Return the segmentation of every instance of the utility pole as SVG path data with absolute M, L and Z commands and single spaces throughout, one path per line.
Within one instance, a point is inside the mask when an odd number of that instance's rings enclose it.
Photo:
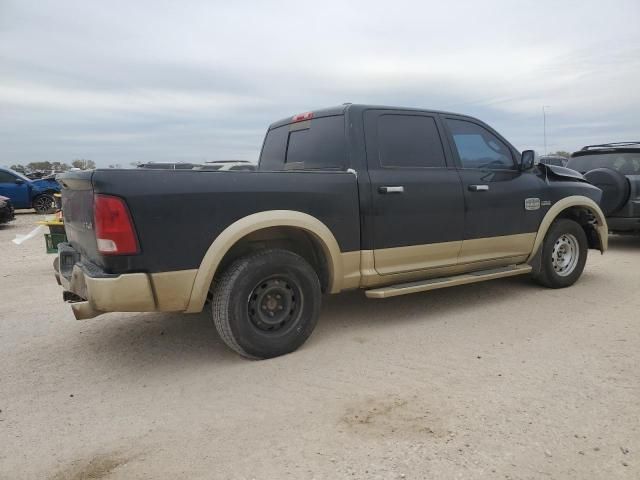
M 545 109 L 551 107 L 547 105 L 543 105 L 542 107 L 543 117 L 543 128 L 544 146 L 544 150 L 546 156 L 547 154 L 547 145 L 546 124 L 546 111 Z

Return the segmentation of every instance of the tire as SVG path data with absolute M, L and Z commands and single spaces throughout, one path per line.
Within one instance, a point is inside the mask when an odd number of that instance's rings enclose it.
M 49 194 L 43 194 L 34 198 L 32 205 L 37 214 L 44 214 L 55 213 L 56 208 L 55 205 L 55 200 L 53 196 Z
M 535 279 L 544 286 L 551 288 L 563 288 L 573 285 L 582 274 L 588 254 L 588 246 L 586 234 L 582 228 L 577 222 L 567 219 L 557 219 L 551 226 L 543 242 L 541 257 L 541 268 Z
M 627 203 L 630 195 L 630 184 L 626 177 L 619 172 L 609 168 L 597 168 L 584 174 L 585 179 L 602 190 L 602 197 L 599 203 L 604 215 L 608 216 L 620 209 Z
M 301 256 L 286 250 L 276 249 L 267 249 L 240 258 L 233 262 L 214 283 L 212 299 L 212 315 L 215 326 L 222 340 L 233 350 L 245 357 L 253 359 L 266 359 L 293 352 L 303 344 L 311 334 L 318 320 L 321 302 L 321 288 L 317 274 Z

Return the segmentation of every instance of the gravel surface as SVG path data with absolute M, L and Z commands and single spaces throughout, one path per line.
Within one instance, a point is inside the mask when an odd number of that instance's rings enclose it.
M 217 336 L 208 314 L 116 313 L 76 322 L 52 275 L 53 255 L 46 255 L 41 237 L 17 247 L 10 239 L 31 229 L 38 216 L 22 213 L 12 224 L 0 227 L 0 476 L 7 479 L 308 479 L 381 479 L 454 478 L 519 479 L 564 478 L 587 479 L 640 478 L 640 238 L 612 236 L 610 250 L 604 257 L 592 251 L 582 278 L 575 286 L 564 290 L 546 290 L 521 277 L 381 300 L 367 300 L 360 291 L 326 298 L 318 327 L 308 342 L 295 354 L 266 361 L 246 361 L 228 350 Z

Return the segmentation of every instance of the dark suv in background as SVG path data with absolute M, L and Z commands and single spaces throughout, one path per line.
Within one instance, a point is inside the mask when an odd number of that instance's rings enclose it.
M 610 231 L 617 233 L 640 233 L 640 142 L 620 142 L 586 146 L 572 154 L 567 167 L 582 173 L 589 182 L 600 188 L 603 192 L 601 207 L 606 216 Z

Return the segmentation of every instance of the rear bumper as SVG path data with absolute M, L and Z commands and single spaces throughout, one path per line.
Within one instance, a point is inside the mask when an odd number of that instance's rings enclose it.
M 608 217 L 607 222 L 609 230 L 615 232 L 627 232 L 640 231 L 640 218 L 636 217 Z
M 94 265 L 81 261 L 80 255 L 67 242 L 58 245 L 59 254 L 54 264 L 55 277 L 64 290 L 63 299 L 70 303 L 76 319 L 88 319 L 109 312 L 185 311 L 195 274 L 189 271 L 161 273 L 157 274 L 135 273 L 116 275 L 106 273 Z

